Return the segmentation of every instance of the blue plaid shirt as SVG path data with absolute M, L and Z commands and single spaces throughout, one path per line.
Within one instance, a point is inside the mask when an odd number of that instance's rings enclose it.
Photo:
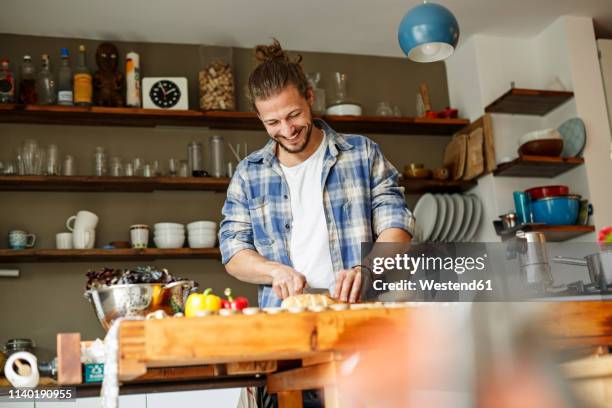
M 360 251 L 362 242 L 372 242 L 383 230 L 394 227 L 404 229 L 413 236 L 414 220 L 406 205 L 403 188 L 397 185 L 398 172 L 384 157 L 378 145 L 364 136 L 338 134 L 323 120 L 315 120 L 315 125 L 324 131 L 328 145 L 325 154 L 321 180 L 331 257 L 334 273 L 361 264 Z M 289 252 L 292 223 L 291 202 L 289 198 L 289 188 L 275 154 L 277 142 L 270 140 L 263 148 L 251 154 L 239 163 L 229 186 L 225 203 L 222 211 L 224 218 L 220 225 L 219 238 L 223 264 L 227 263 L 238 252 L 245 249 L 255 250 L 262 256 L 269 260 L 292 266 Z M 278 306 L 282 302 L 276 296 L 270 285 L 260 285 L 258 293 L 260 307 Z

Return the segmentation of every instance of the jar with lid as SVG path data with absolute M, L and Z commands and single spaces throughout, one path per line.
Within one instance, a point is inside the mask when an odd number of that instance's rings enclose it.
M 233 57 L 232 49 L 228 47 L 200 46 L 200 57 L 204 63 L 204 67 L 199 73 L 200 104 L 200 109 L 205 110 L 227 110 L 231 111 L 236 110 L 234 79 L 231 64 Z
M 219 135 L 214 135 L 209 138 L 209 172 L 212 177 L 225 177 L 226 165 L 224 155 L 225 145 L 223 137 Z

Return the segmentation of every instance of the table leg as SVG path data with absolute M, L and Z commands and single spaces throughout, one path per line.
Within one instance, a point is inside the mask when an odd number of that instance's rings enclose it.
M 302 391 L 298 390 L 299 391 L 282 391 L 278 392 L 278 404 L 279 408 L 303 408 L 303 404 Z

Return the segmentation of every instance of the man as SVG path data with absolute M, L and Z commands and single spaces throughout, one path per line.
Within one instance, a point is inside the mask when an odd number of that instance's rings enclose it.
M 311 108 L 314 98 L 298 59 L 293 62 L 283 51 L 276 39 L 273 45 L 256 47 L 256 56 L 260 63 L 250 75 L 248 86 L 251 102 L 271 139 L 263 148 L 251 154 L 238 165 L 228 190 L 219 235 L 223 262 L 228 272 L 240 280 L 259 284 L 259 303 L 261 307 L 278 306 L 283 298 L 303 292 L 305 287 L 329 289 L 333 297 L 343 301 L 356 302 L 359 298 L 363 280 L 360 256 L 360 242 L 410 242 L 415 221 L 406 206 L 402 188 L 397 185 L 398 172 L 384 157 L 376 144 L 363 136 L 338 134 L 325 121 L 313 119 Z

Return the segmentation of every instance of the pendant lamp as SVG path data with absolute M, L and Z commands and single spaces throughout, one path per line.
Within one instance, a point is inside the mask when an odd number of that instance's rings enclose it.
M 398 38 L 401 48 L 408 58 L 416 62 L 433 62 L 447 59 L 454 51 L 459 39 L 459 25 L 453 14 L 446 8 L 438 4 L 425 2 L 408 11 L 403 18 L 398 29 Z

